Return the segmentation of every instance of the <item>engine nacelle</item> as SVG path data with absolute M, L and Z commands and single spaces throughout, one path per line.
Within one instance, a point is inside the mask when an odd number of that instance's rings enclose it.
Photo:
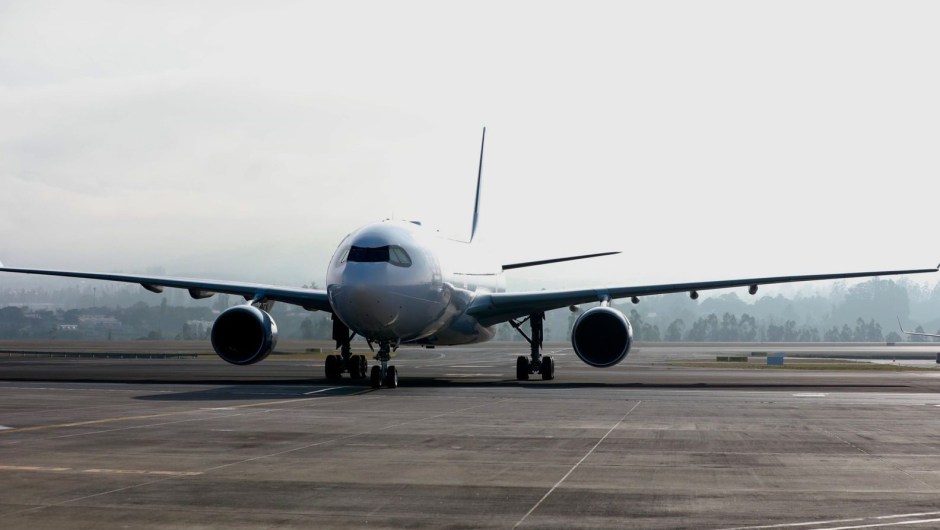
M 268 313 L 256 307 L 248 305 L 240 305 L 225 310 L 216 320 L 211 331 L 211 343 L 216 353 L 224 360 L 232 364 L 241 365 L 253 364 L 264 359 L 274 350 L 277 340 L 277 326 Z
M 611 307 L 599 306 L 590 309 L 579 316 L 574 325 L 572 332 L 572 345 L 577 356 L 585 363 L 595 367 L 604 368 L 616 365 L 626 357 L 631 347 L 633 340 L 632 326 L 627 318 L 619 311 Z

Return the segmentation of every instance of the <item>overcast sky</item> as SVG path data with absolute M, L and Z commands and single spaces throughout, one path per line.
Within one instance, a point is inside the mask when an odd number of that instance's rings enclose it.
M 940 4 L 933 2 L 443 2 L 30 2 L 0 1 L 0 258 L 6 265 L 134 271 L 163 266 L 166 272 L 283 283 L 323 282 L 327 260 L 341 237 L 359 225 L 389 217 L 420 220 L 458 238 L 469 232 L 481 127 L 488 127 L 479 241 L 509 262 L 604 250 L 623 250 L 619 257 L 511 273 L 509 283 L 527 276 L 564 286 L 705 280 L 741 276 L 935 266 L 940 261 L 936 217 L 940 169 Z

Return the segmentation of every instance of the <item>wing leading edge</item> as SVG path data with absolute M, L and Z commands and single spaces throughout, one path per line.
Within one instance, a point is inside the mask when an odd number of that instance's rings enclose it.
M 7 272 L 90 279 L 141 284 L 145 289 L 155 292 L 161 292 L 164 287 L 187 289 L 193 298 L 204 298 L 216 293 L 228 294 L 241 296 L 248 300 L 276 301 L 301 306 L 307 309 L 333 312 L 326 291 L 300 288 L 281 287 L 261 284 L 169 277 L 54 270 L 14 268 L 0 267 L 0 272 Z
M 826 274 L 768 277 L 655 285 L 572 290 L 511 293 L 493 293 L 477 296 L 468 309 L 468 314 L 473 315 L 484 325 L 489 326 L 527 315 L 560 308 L 567 306 L 616 299 L 682 292 L 698 293 L 698 291 L 747 286 L 754 292 L 759 285 L 866 277 L 927 273 L 938 272 L 939 268 Z

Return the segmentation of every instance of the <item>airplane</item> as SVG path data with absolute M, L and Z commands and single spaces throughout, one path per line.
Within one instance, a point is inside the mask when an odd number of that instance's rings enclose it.
M 627 357 L 633 343 L 633 329 L 626 315 L 611 305 L 611 300 L 629 298 L 636 304 L 642 296 L 687 292 L 694 301 L 705 290 L 746 286 L 753 296 L 761 285 L 795 282 L 937 272 L 938 268 L 750 278 L 668 284 L 528 292 L 506 292 L 504 273 L 509 270 L 615 254 L 610 252 L 501 264 L 491 260 L 472 245 L 480 212 L 485 127 L 480 150 L 473 218 L 468 241 L 447 239 L 415 222 L 390 220 L 369 224 L 355 230 L 340 241 L 328 265 L 325 289 L 311 289 L 238 282 L 158 276 L 8 267 L 0 266 L 0 272 L 46 275 L 141 284 L 144 289 L 159 294 L 166 288 L 186 289 L 195 300 L 221 293 L 242 296 L 246 303 L 225 310 L 216 318 L 209 337 L 216 355 L 234 365 L 250 365 L 263 360 L 275 349 L 278 329 L 269 312 L 275 302 L 298 305 L 308 310 L 331 313 L 334 340 L 340 353 L 326 356 L 325 375 L 330 380 L 339 380 L 347 372 L 352 380 L 364 380 L 368 371 L 371 387 L 398 387 L 398 370 L 390 363 L 391 353 L 403 344 L 430 347 L 479 343 L 494 338 L 496 324 L 508 323 L 529 342 L 529 355 L 517 356 L 516 377 L 521 382 L 538 373 L 544 381 L 555 379 L 553 357 L 542 354 L 544 312 L 567 307 L 578 313 L 580 305 L 598 303 L 578 316 L 572 330 L 572 347 L 580 360 L 593 367 L 608 369 Z M 365 355 L 352 355 L 351 340 L 357 335 L 378 348 L 370 372 Z
M 904 333 L 909 335 L 918 336 L 940 338 L 940 334 L 935 334 L 920 332 L 910 331 L 904 330 L 904 329 L 898 316 L 898 321 L 900 330 Z

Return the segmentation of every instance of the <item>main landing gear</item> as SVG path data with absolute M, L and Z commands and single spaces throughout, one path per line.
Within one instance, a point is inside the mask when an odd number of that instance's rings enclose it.
M 351 355 L 351 341 L 354 335 L 350 333 L 348 327 L 333 315 L 333 338 L 336 342 L 336 347 L 340 349 L 340 355 L 327 355 L 325 365 L 325 376 L 332 381 L 337 381 L 341 379 L 343 373 L 349 373 L 351 380 L 361 380 L 366 377 L 368 365 L 365 355 Z
M 542 356 L 541 351 L 543 340 L 543 322 L 545 318 L 544 312 L 531 314 L 521 321 L 513 319 L 509 321 L 510 325 L 523 336 L 530 345 L 531 352 L 529 357 L 521 356 L 517 357 L 516 372 L 516 378 L 520 381 L 528 380 L 530 375 L 540 374 L 543 380 L 554 380 L 554 363 L 551 356 Z M 527 320 L 530 324 L 531 338 L 521 329 Z

